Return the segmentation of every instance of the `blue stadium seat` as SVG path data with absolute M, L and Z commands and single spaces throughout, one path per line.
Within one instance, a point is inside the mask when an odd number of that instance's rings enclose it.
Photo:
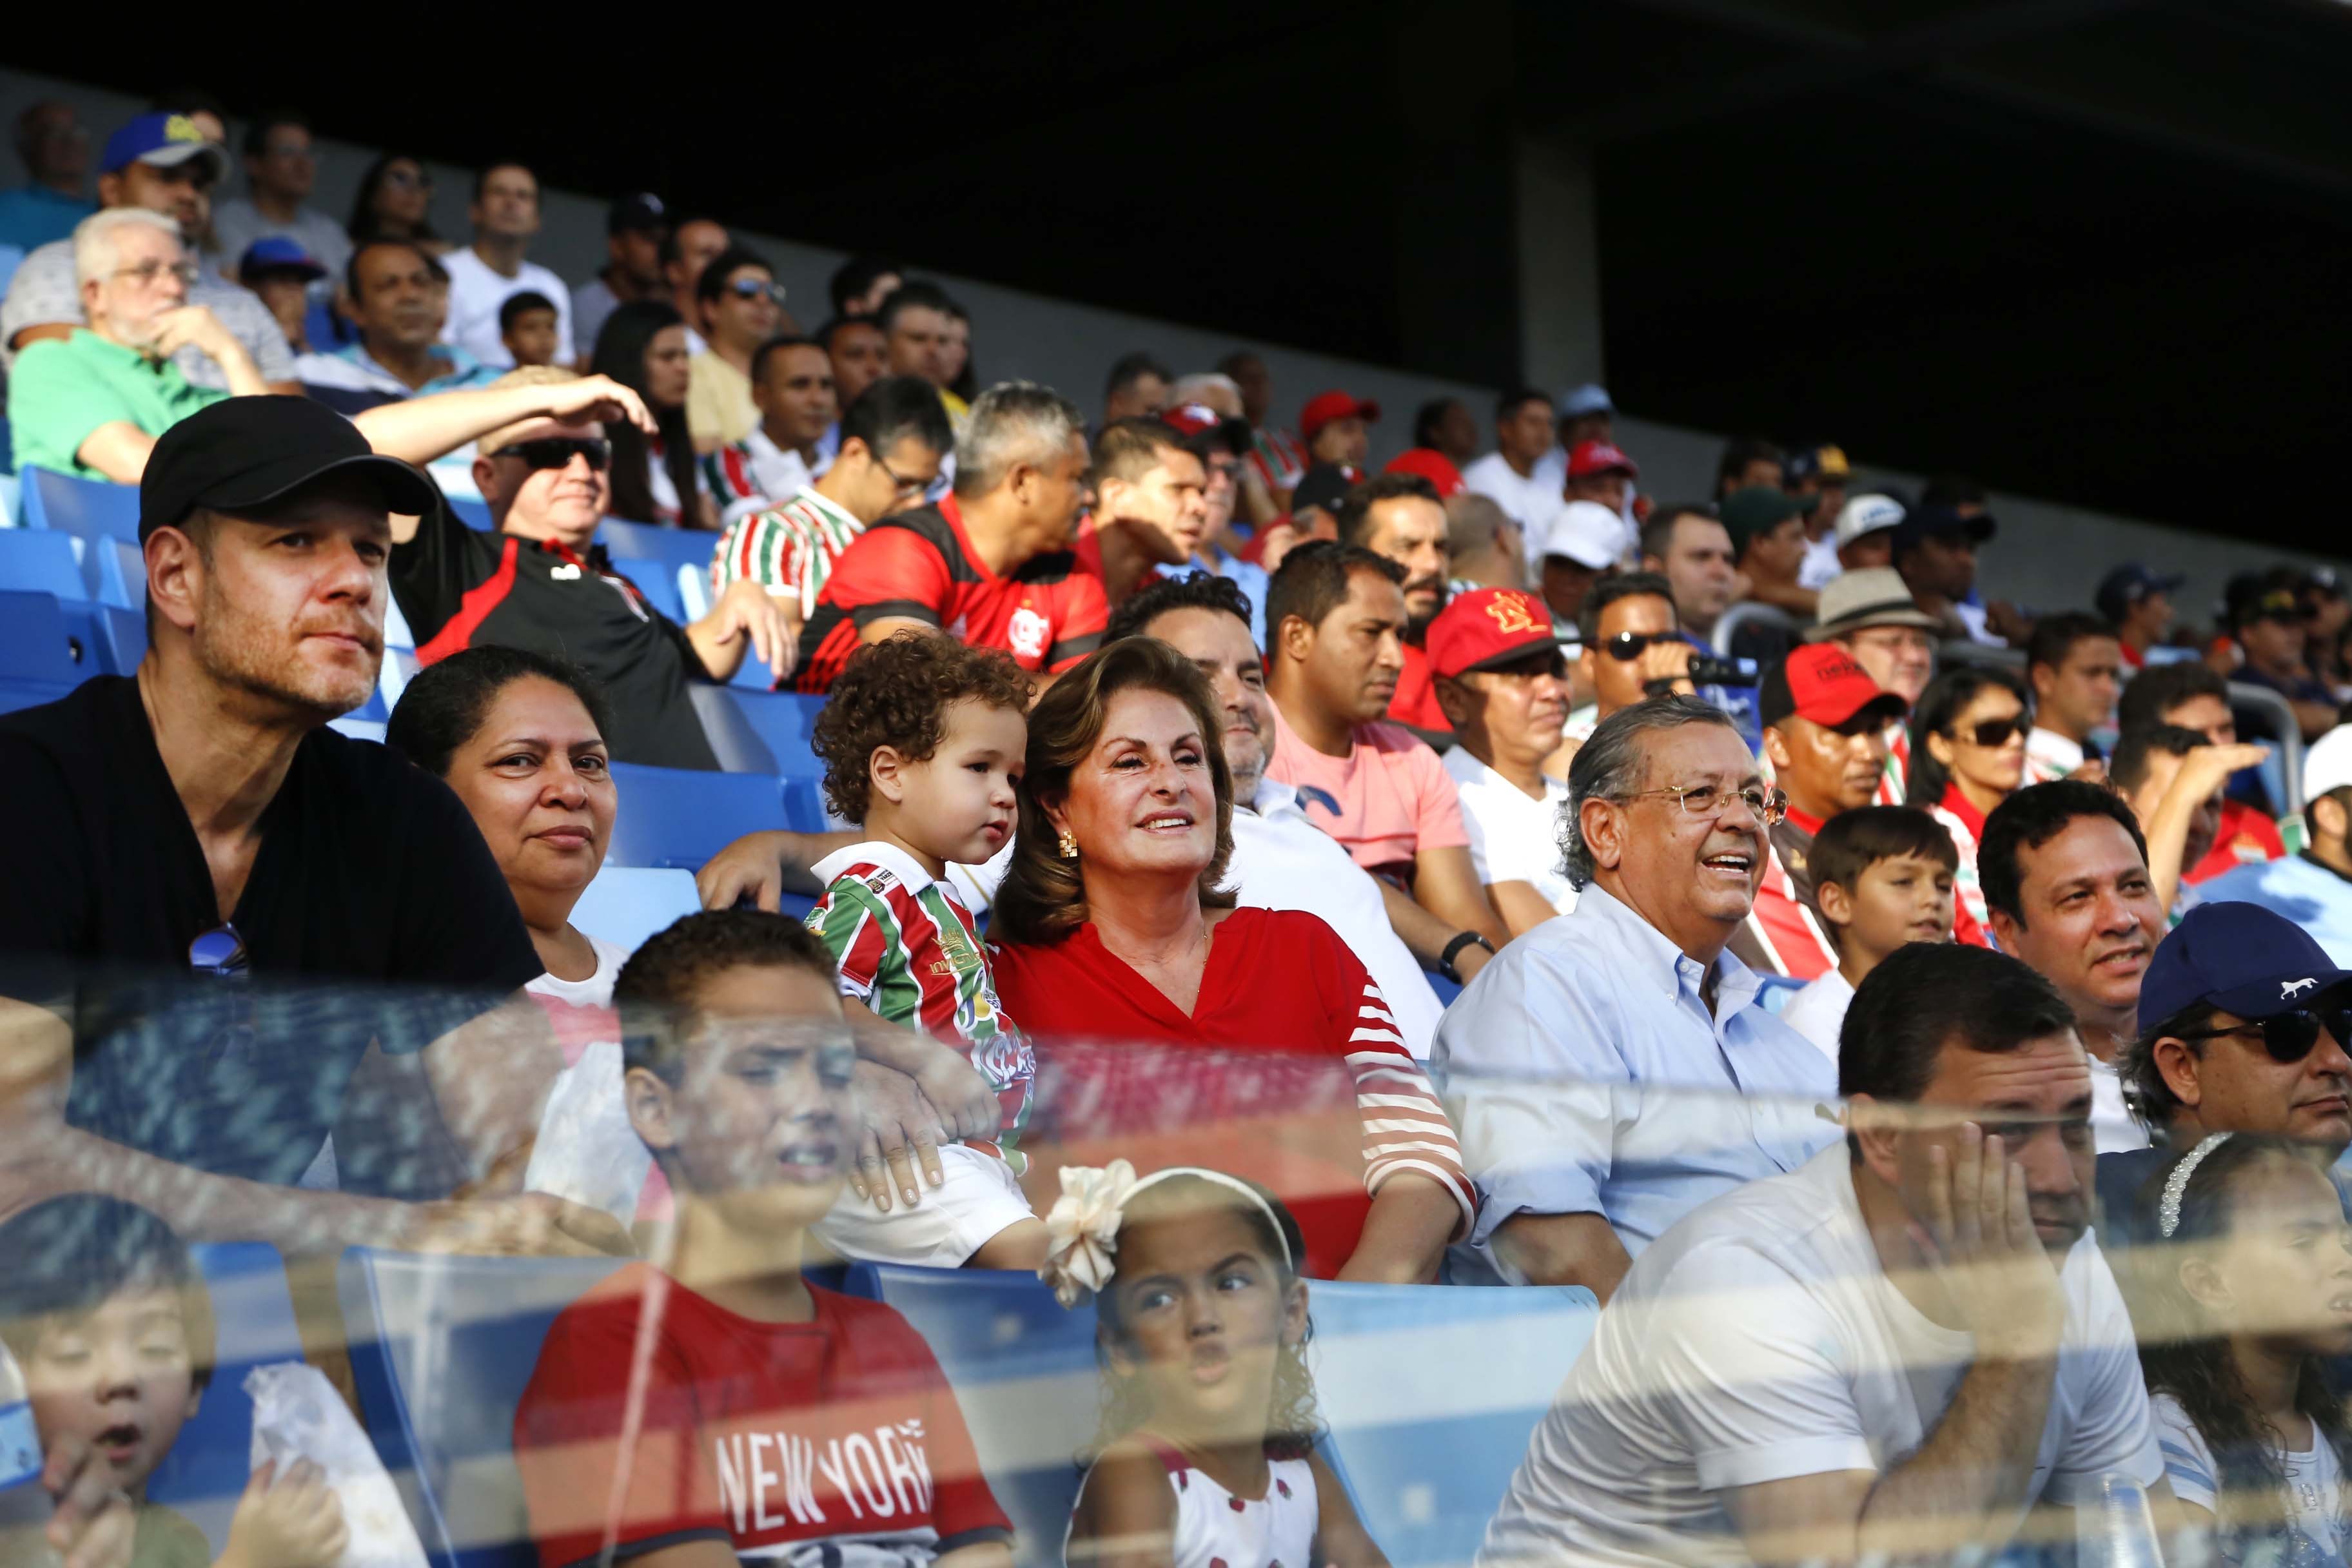
M 1013 1524 L 1024 1562 L 1055 1562 L 1081 1477 L 1077 1460 L 1097 1437 L 1099 1384 L 1095 1352 L 1096 1314 L 1091 1303 L 1066 1310 L 1033 1273 L 857 1264 L 849 1270 L 852 1293 L 871 1293 L 900 1312 L 928 1342 L 959 1400 L 983 1475 Z
M 85 647 L 73 637 L 59 599 L 47 593 L 0 590 L 0 684 L 8 689 L 0 696 L 0 710 L 10 710 L 58 698 L 98 668 L 94 649 Z
M 700 908 L 693 873 L 681 868 L 605 866 L 584 891 L 572 910 L 572 922 L 578 930 L 633 951 L 650 936 Z
M 102 536 L 84 542 L 85 575 L 89 584 L 89 595 L 103 604 L 131 610 L 143 610 L 147 596 L 143 551 L 135 542 Z
M 78 479 L 37 467 L 25 469 L 22 503 L 25 527 L 55 529 L 93 539 L 110 537 L 136 541 L 139 510 L 139 488 Z
M 224 1548 L 231 1518 L 248 1478 L 253 1405 L 243 1386 L 247 1373 L 257 1366 L 302 1359 L 303 1352 L 284 1267 L 275 1247 L 258 1242 L 200 1245 L 192 1248 L 209 1291 L 216 1327 L 217 1359 L 197 1414 L 149 1480 L 148 1498 L 181 1510 L 204 1530 L 216 1556 Z
M 107 605 L 94 606 L 100 665 L 109 674 L 131 675 L 147 649 L 148 638 L 143 613 L 138 609 L 127 609 Z
M 730 688 L 694 679 L 687 683 L 688 696 L 721 769 L 730 773 L 782 773 L 777 755 L 747 718 L 735 700 L 738 694 Z
M 774 756 L 779 772 L 786 777 L 822 778 L 824 766 L 810 749 L 814 724 L 825 701 L 822 696 L 738 689 L 730 692 L 737 708 Z
M 89 597 L 75 538 L 62 532 L 25 529 L 0 529 L 0 589 L 45 593 L 65 601 Z
M 613 770 L 620 804 L 607 858 L 607 865 L 696 869 L 730 842 L 746 833 L 781 827 L 821 831 L 824 820 L 811 784 L 803 779 L 782 784 L 774 775 L 719 773 L 614 763 Z
M 670 620 L 682 624 L 688 620 L 674 575 L 660 562 L 616 558 L 611 563 L 620 574 L 635 584 L 649 604 Z
M 1310 1358 L 1328 1442 L 1365 1524 L 1395 1568 L 1431 1568 L 1470 1562 L 1540 1418 L 1592 1332 L 1600 1310 L 1591 1291 L 1573 1287 L 1490 1289 L 1314 1281 L 1308 1289 L 1315 1335 Z
M 478 499 L 453 497 L 447 499 L 452 511 L 460 521 L 479 531 L 493 531 L 495 525 L 487 503 Z

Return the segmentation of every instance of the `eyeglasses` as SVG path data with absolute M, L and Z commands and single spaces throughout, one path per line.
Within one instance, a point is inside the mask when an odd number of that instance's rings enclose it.
M 1951 739 L 1968 741 L 1979 747 L 1992 749 L 2003 746 L 2026 728 L 2026 721 L 2021 717 L 2017 719 L 1986 721 L 1962 730 L 1957 729 L 1948 732 Z
M 519 442 L 501 449 L 497 456 L 517 458 L 532 469 L 561 469 L 568 467 L 574 457 L 583 458 L 592 470 L 604 471 L 610 462 L 610 442 L 601 437 L 545 437 Z
M 1685 786 L 1666 786 L 1633 793 L 1628 799 L 1659 796 L 1672 797 L 1689 816 L 1709 819 L 1720 816 L 1736 798 L 1767 826 L 1777 826 L 1786 818 L 1789 799 L 1781 789 L 1752 784 L 1732 792 L 1710 784 Z
M 907 478 L 898 474 L 877 454 L 871 458 L 876 465 L 893 483 L 899 495 L 919 494 L 927 490 L 932 481 Z
M 787 290 L 783 285 L 748 278 L 732 279 L 724 285 L 725 290 L 746 301 L 765 298 L 780 307 L 784 303 Z
M 2324 1028 L 2341 1047 L 2352 1035 L 2352 1008 L 2338 1005 L 2321 1009 L 2295 1009 L 2243 1024 L 2173 1037 L 2189 1042 L 2238 1036 L 2259 1035 L 2263 1047 L 2272 1059 L 2283 1065 L 2300 1062 L 2313 1051 Z
M 1632 662 L 1639 659 L 1649 647 L 1681 640 L 1673 633 L 1647 634 L 1623 632 L 1606 639 L 1600 644 L 1601 649 L 1610 658 L 1620 662 Z
M 200 274 L 198 264 L 189 261 L 169 264 L 152 258 L 131 267 L 117 268 L 110 276 L 114 278 L 133 279 L 142 288 L 152 288 L 165 275 L 176 277 L 186 287 L 194 287 Z

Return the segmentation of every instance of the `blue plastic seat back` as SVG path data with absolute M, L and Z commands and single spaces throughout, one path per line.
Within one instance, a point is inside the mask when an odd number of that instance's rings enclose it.
M 59 531 L 24 529 L 0 529 L 0 589 L 49 594 L 63 601 L 89 597 L 75 537 Z
M 450 497 L 448 502 L 453 514 L 467 526 L 480 531 L 494 531 L 495 524 L 488 505 L 478 499 Z
M 257 1366 L 302 1359 L 302 1348 L 284 1266 L 275 1247 L 258 1242 L 199 1245 L 192 1248 L 206 1286 L 215 1323 L 215 1363 L 197 1412 L 148 1481 L 148 1497 L 182 1511 L 205 1531 L 215 1556 L 224 1549 L 231 1519 L 249 1477 L 253 1405 L 243 1386 L 247 1373 Z
M 615 559 L 610 564 L 624 577 L 635 585 L 649 605 L 671 621 L 682 625 L 688 622 L 674 574 L 658 561 Z
M 573 907 L 572 921 L 576 929 L 633 952 L 652 935 L 700 908 L 693 873 L 680 868 L 608 866 L 602 868 Z
M 747 722 L 768 746 L 782 776 L 821 779 L 825 766 L 810 747 L 814 723 L 826 700 L 822 696 L 744 689 L 738 686 L 730 694 Z
M 85 550 L 91 595 L 101 603 L 124 609 L 143 610 L 147 598 L 147 579 L 142 550 L 135 542 L 109 537 L 88 540 Z
M 1402 1286 L 1314 1281 L 1309 1286 L 1309 1310 L 1315 1331 L 1309 1354 L 1321 1414 L 1360 1515 L 1395 1568 L 1427 1568 L 1471 1562 L 1540 1420 L 1596 1325 L 1599 1309 L 1591 1291 L 1573 1287 L 1511 1289 Z
M 85 647 L 73 636 L 58 598 L 50 593 L 0 590 L 0 679 L 70 687 L 98 669 L 94 649 Z
M 527 1259 L 406 1255 L 352 1247 L 341 1259 L 338 1286 L 367 1434 L 401 1487 L 435 1568 L 537 1568 L 520 1479 L 512 1460 L 512 1419 L 551 1323 L 561 1310 L 622 1265 L 621 1259 Z
M 1078 1462 L 1097 1436 L 1100 1384 L 1095 1352 L 1096 1314 L 1091 1303 L 1066 1310 L 1033 1273 L 860 1264 L 852 1269 L 853 1288 L 868 1279 L 878 1298 L 899 1311 L 929 1344 L 958 1399 L 983 1475 L 1015 1527 L 1017 1559 L 1028 1563 L 1059 1563 L 1064 1534 L 1083 1474 Z
M 140 495 L 138 488 L 75 478 L 35 466 L 24 469 L 22 503 L 26 527 L 59 530 L 94 539 L 110 537 L 136 542 Z
M 674 581 L 677 566 L 693 566 L 707 574 L 721 535 L 704 531 L 659 527 L 608 518 L 601 525 L 598 537 L 616 562 L 661 562 L 672 569 L 667 574 Z
M 608 866 L 671 867 L 695 871 L 717 851 L 745 833 L 787 826 L 779 781 L 772 775 L 671 769 L 615 763 L 612 770 L 618 798 L 616 819 L 606 859 Z
M 144 616 L 141 610 L 101 605 L 95 607 L 100 663 L 110 674 L 131 675 L 147 649 L 148 639 Z

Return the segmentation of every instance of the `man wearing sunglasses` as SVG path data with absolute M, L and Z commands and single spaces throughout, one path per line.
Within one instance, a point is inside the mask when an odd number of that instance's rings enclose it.
M 687 410 L 697 452 L 706 454 L 743 440 L 761 424 L 761 410 L 752 392 L 753 358 L 786 320 L 782 312 L 783 294 L 765 257 L 736 245 L 720 253 L 704 269 L 696 285 L 696 322 L 708 346 L 692 356 Z
M 2148 1176 L 2170 1157 L 2215 1132 L 2255 1132 L 2308 1142 L 2333 1160 L 2352 1146 L 2352 1059 L 2346 1054 L 2352 1017 L 2352 977 L 2297 923 L 2256 904 L 2218 901 L 2193 908 L 2158 947 L 2140 985 L 2137 1034 L 2119 1059 L 2125 1100 L 2153 1141 L 2151 1149 L 2101 1153 L 2096 1182 L 2106 1217 L 2101 1231 L 2110 1247 L 2127 1239 L 2134 1196 Z
M 1551 766 L 1564 776 L 1577 749 L 1608 716 L 1654 696 L 1697 695 L 1687 673 L 1698 647 L 1676 630 L 1676 614 L 1669 583 L 1662 574 L 1647 572 L 1620 573 L 1599 580 L 1584 600 L 1579 615 L 1580 643 L 1577 665 L 1577 689 L 1593 693 L 1594 703 L 1571 711 L 1563 731 L 1564 746 Z

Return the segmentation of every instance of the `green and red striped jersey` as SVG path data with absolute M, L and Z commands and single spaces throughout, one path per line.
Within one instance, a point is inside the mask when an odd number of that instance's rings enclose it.
M 994 1140 L 968 1140 L 972 1147 L 1003 1157 L 1017 1173 L 1026 1165 L 1015 1144 L 1029 1115 L 1036 1068 L 1031 1044 L 1004 1016 L 974 920 L 950 885 L 933 879 L 902 849 L 877 840 L 849 846 L 818 861 L 812 870 L 827 887 L 804 921 L 834 957 L 839 990 L 888 1022 L 905 1025 L 963 1052 L 996 1092 L 1003 1115 Z
M 728 527 L 714 553 L 711 574 L 714 599 L 737 580 L 748 577 L 761 582 L 772 595 L 795 597 L 803 624 L 813 616 L 819 596 L 840 554 L 866 531 L 857 518 L 812 489 L 803 488 L 792 500 L 781 506 L 737 517 Z

